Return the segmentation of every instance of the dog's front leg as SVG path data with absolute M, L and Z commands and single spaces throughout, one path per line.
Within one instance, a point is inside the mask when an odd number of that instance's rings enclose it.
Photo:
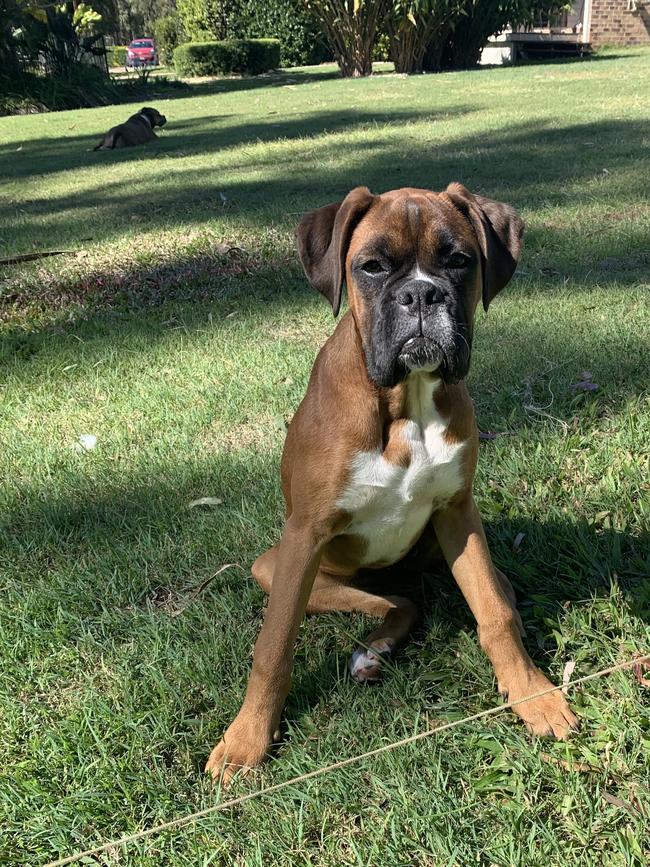
M 493 664 L 500 692 L 512 701 L 549 689 L 552 685 L 532 661 L 523 646 L 517 622 L 511 605 L 498 578 L 491 560 L 480 516 L 472 495 L 468 494 L 459 502 L 435 514 L 432 520 L 442 551 L 463 594 L 477 621 L 480 643 Z M 569 729 L 577 727 L 577 720 L 560 690 L 521 704 L 513 708 L 534 734 L 565 738 Z
M 217 780 L 222 772 L 225 785 L 238 770 L 254 767 L 265 759 L 277 731 L 283 706 L 290 686 L 295 640 L 318 568 L 322 543 L 310 527 L 302 525 L 292 517 L 287 523 L 280 542 L 271 591 L 263 624 L 255 645 L 252 670 L 243 704 L 237 716 L 213 750 L 205 768 Z

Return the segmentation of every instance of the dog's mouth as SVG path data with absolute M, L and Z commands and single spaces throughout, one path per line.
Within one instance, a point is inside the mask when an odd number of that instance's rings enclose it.
M 406 341 L 399 352 L 398 359 L 399 364 L 409 372 L 424 371 L 432 372 L 438 369 L 443 362 L 444 356 L 442 349 L 438 344 L 429 338 L 422 336 L 417 336 Z
M 157 121 L 157 125 L 161 127 L 165 125 L 167 121 L 166 117 L 162 116 L 160 116 Z

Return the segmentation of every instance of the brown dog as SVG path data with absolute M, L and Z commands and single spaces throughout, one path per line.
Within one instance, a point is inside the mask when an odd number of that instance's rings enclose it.
M 157 138 L 153 130 L 155 126 L 162 127 L 167 123 L 166 117 L 158 112 L 154 107 L 144 107 L 138 113 L 133 115 L 125 122 L 110 129 L 104 137 L 92 150 L 123 148 L 142 144 Z
M 400 592 L 409 563 L 406 556 L 436 540 L 478 623 L 480 643 L 493 664 L 501 694 L 515 700 L 551 687 L 548 680 L 535 666 L 523 646 L 513 590 L 507 578 L 493 566 L 472 491 L 479 442 L 473 407 L 463 380 L 469 368 L 473 315 L 480 300 L 485 308 L 512 277 L 520 251 L 524 223 L 510 206 L 471 194 L 457 183 L 442 193 L 407 188 L 376 196 L 360 186 L 341 201 L 305 215 L 297 231 L 300 257 L 309 282 L 329 299 L 336 316 L 340 305 L 343 280 L 347 284 L 350 309 L 322 349 L 313 368 L 307 392 L 289 428 L 281 468 L 287 521 L 280 541 L 253 564 L 253 576 L 270 595 L 265 620 L 255 647 L 252 671 L 242 708 L 212 753 L 205 769 L 227 781 L 238 768 L 255 766 L 265 758 L 274 739 L 290 683 L 295 638 L 304 612 L 359 611 L 383 620 L 351 658 L 350 672 L 358 682 L 377 680 L 381 663 L 407 636 L 416 621 L 417 607 Z M 514 708 L 532 733 L 563 738 L 578 723 L 562 693 L 555 691 Z M 359 588 L 357 579 L 370 570 L 392 577 L 395 595 L 378 595 Z

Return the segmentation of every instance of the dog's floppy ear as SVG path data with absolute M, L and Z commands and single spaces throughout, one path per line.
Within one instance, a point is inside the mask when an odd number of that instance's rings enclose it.
M 491 199 L 473 195 L 462 184 L 454 183 L 448 186 L 446 192 L 454 204 L 466 217 L 472 225 L 477 236 L 482 255 L 483 288 L 482 293 L 483 306 L 486 312 L 490 303 L 497 293 L 508 284 L 515 271 L 521 250 L 524 227 L 524 223 L 514 208 L 509 205 Z
M 296 236 L 299 255 L 304 271 L 311 285 L 319 291 L 330 301 L 335 318 L 340 310 L 343 283 L 345 276 L 345 262 L 353 230 L 370 206 L 374 198 L 367 187 L 357 187 L 349 193 L 343 201 L 331 204 L 305 214 L 296 231 Z

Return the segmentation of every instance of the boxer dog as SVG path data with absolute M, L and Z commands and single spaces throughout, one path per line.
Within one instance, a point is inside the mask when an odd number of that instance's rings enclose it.
M 251 675 L 241 710 L 209 757 L 205 770 L 227 782 L 237 770 L 257 766 L 267 755 L 277 732 L 292 673 L 294 643 L 304 612 L 359 611 L 382 621 L 350 658 L 350 675 L 361 684 L 378 680 L 381 665 L 407 637 L 417 619 L 418 609 L 403 591 L 413 552 L 440 550 L 477 621 L 480 644 L 493 664 L 501 695 L 515 701 L 552 687 L 524 650 L 513 588 L 492 562 L 472 490 L 478 450 L 478 434 L 472 404 L 464 382 L 470 363 L 474 312 L 480 300 L 485 309 L 513 275 L 520 252 L 524 224 L 511 206 L 472 194 L 460 184 L 452 184 L 442 193 L 406 188 L 374 196 L 365 186 L 354 189 L 344 200 L 306 214 L 297 230 L 298 251 L 308 281 L 328 299 L 337 316 L 345 281 L 350 308 L 318 354 L 305 396 L 289 426 L 280 469 L 287 517 L 280 541 L 253 563 L 253 576 L 271 597 L 255 648 Z M 534 734 L 564 738 L 578 723 L 561 691 L 556 691 L 515 706 L 514 711 Z M 393 583 L 387 594 L 370 592 L 358 585 L 373 572 Z
M 111 149 L 127 147 L 143 144 L 157 138 L 152 129 L 157 126 L 162 128 L 168 120 L 153 107 L 144 107 L 138 113 L 133 115 L 125 122 L 110 129 L 104 137 L 92 150 L 96 151 L 102 149 Z

